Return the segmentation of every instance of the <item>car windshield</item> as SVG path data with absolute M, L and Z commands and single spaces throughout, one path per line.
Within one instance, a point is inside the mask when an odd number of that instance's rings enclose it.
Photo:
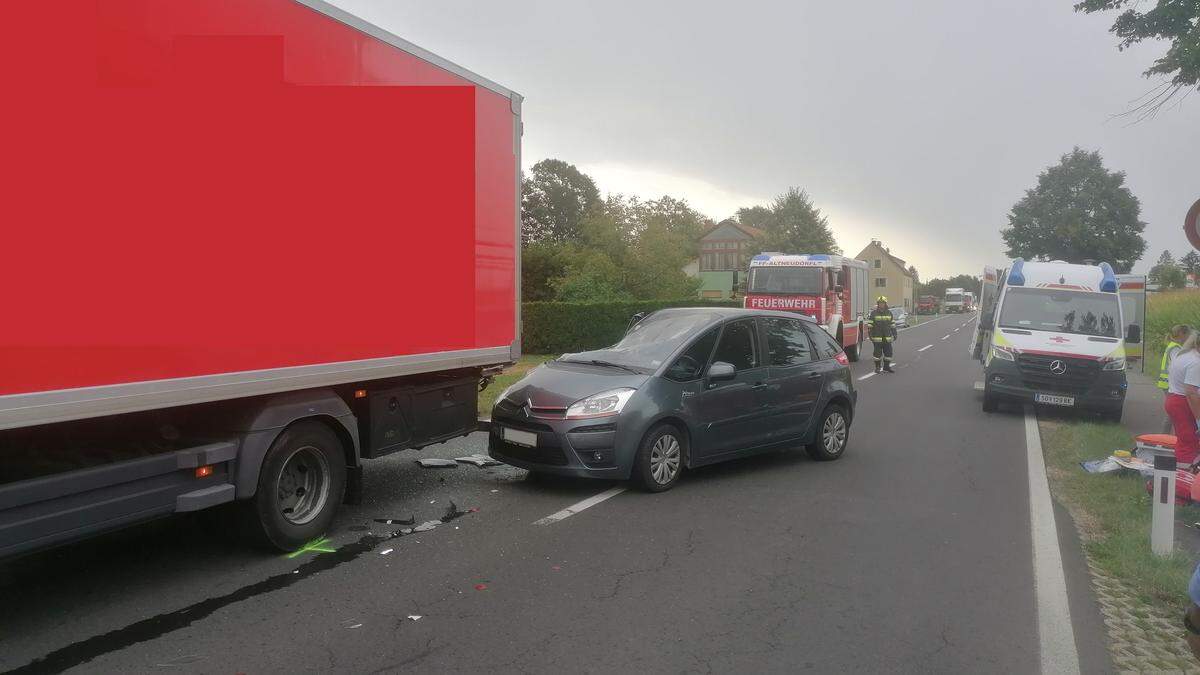
M 893 317 L 900 317 L 904 312 L 904 310 L 900 308 L 892 308 L 890 311 Z
M 947 294 L 944 299 L 948 302 L 958 302 L 962 301 L 963 297 L 961 294 Z
M 999 323 L 1000 327 L 1049 331 L 1096 336 L 1117 337 L 1120 324 L 1120 307 L 1117 294 L 1026 288 L 1010 288 L 1004 298 Z
M 821 291 L 821 284 L 824 274 L 823 268 L 811 267 L 756 267 L 751 269 L 748 288 L 750 293 L 773 294 L 797 294 L 818 295 Z
M 684 343 L 719 317 L 714 313 L 701 311 L 677 312 L 667 311 L 653 314 L 632 327 L 618 343 L 604 349 L 564 355 L 561 360 L 565 362 L 582 363 L 607 363 L 648 373 L 654 371 Z

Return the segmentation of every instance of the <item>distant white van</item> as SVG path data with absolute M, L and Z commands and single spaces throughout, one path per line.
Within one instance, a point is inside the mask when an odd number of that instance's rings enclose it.
M 991 413 L 1005 400 L 1093 410 L 1113 421 L 1120 421 L 1127 388 L 1125 338 L 1140 340 L 1141 335 L 1126 336 L 1118 281 L 1109 264 L 1085 265 L 1056 262 L 1028 262 L 1018 259 L 998 275 L 999 290 L 995 304 L 989 303 L 986 290 L 978 334 L 980 341 L 976 353 L 983 359 L 985 372 L 983 409 Z

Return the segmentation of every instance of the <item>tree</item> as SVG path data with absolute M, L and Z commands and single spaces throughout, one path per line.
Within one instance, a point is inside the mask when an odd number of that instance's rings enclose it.
M 920 285 L 918 295 L 930 295 L 939 299 L 943 298 L 948 288 L 960 288 L 975 293 L 977 298 L 981 294 L 982 286 L 982 280 L 976 276 L 964 274 L 959 274 L 946 279 L 934 278 Z
M 1118 273 L 1128 273 L 1147 247 L 1142 234 L 1146 224 L 1139 220 L 1140 203 L 1124 184 L 1125 173 L 1105 170 L 1100 153 L 1084 151 L 1078 148 L 1062 157 L 1060 163 L 1040 173 L 1036 187 L 1026 191 L 1025 196 L 1014 205 L 1008 217 L 1009 227 L 1001 229 L 1010 257 L 1047 260 L 1060 259 L 1076 263 L 1089 260 L 1110 262 Z
M 567 261 L 565 274 L 551 282 L 555 300 L 567 302 L 597 302 L 627 300 L 633 299 L 621 285 L 622 271 L 605 253 L 593 249 L 572 246 L 563 252 Z
M 1176 262 L 1169 250 L 1164 250 L 1148 274 L 1149 281 L 1158 285 L 1163 288 L 1182 288 L 1186 286 L 1186 273 Z
M 1186 274 L 1195 275 L 1200 272 L 1200 255 L 1194 249 L 1183 256 L 1180 260 L 1180 266 Z
M 735 220 L 740 224 L 762 229 L 766 229 L 767 225 L 773 214 L 772 210 L 766 206 L 756 205 L 757 206 L 739 208 L 735 216 Z
M 814 204 L 807 192 L 793 187 L 775 199 L 770 208 L 770 215 L 762 219 L 754 226 L 765 230 L 765 236 L 755 241 L 756 252 L 777 251 L 788 253 L 840 253 L 826 218 Z M 763 215 L 759 207 L 738 210 L 739 219 L 744 216 L 757 218 Z
M 599 191 L 594 181 L 571 164 L 558 159 L 544 159 L 532 167 L 530 176 L 523 181 L 522 202 L 522 227 L 524 240 L 528 242 L 565 242 L 578 240 L 580 223 L 588 212 L 600 203 Z
M 564 246 L 551 242 L 524 243 L 522 250 L 521 270 L 522 278 L 522 300 L 526 302 L 553 300 L 556 295 L 551 282 L 565 275 L 567 271 L 567 265 L 564 255 Z
M 1183 91 L 1200 85 L 1200 4 L 1194 0 L 1158 0 L 1149 10 L 1141 11 L 1144 0 L 1083 0 L 1074 5 L 1075 10 L 1087 13 L 1123 9 L 1109 30 L 1120 39 L 1118 50 L 1123 50 L 1144 40 L 1153 39 L 1168 40 L 1170 45 L 1166 53 L 1144 72 L 1145 77 L 1162 76 L 1167 80 L 1147 94 L 1142 103 L 1131 112 L 1139 112 L 1139 119 L 1151 116 Z

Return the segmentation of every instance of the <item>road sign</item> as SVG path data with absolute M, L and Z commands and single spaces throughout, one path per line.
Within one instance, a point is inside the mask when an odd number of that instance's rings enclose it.
M 1189 210 L 1185 219 L 1184 230 L 1189 241 L 1196 249 L 1200 250 L 1200 200 L 1198 200 Z

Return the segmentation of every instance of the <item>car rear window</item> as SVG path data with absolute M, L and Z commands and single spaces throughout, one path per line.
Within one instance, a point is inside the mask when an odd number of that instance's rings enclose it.
M 767 318 L 763 320 L 767 340 L 769 364 L 774 367 L 788 367 L 800 365 L 814 361 L 812 347 L 801 326 L 801 322 L 797 320 L 774 318 Z
M 824 330 L 817 326 L 802 323 L 803 327 L 809 334 L 816 348 L 817 353 L 820 359 L 826 359 L 833 358 L 842 351 L 842 346 Z

